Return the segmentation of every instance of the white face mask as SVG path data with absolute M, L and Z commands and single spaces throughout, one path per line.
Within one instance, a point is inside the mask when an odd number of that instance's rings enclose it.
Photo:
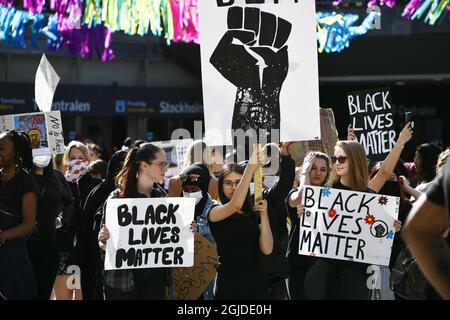
M 43 155 L 39 156 L 34 156 L 33 158 L 33 162 L 36 167 L 42 168 L 46 168 L 49 164 L 52 158 L 51 155 Z
M 195 198 L 195 204 L 198 204 L 202 198 L 203 197 L 202 192 L 202 191 L 195 192 L 191 193 L 183 191 L 183 197 L 191 198 Z
M 269 188 L 275 187 L 273 186 L 279 181 L 279 177 L 277 176 L 264 176 L 264 185 Z

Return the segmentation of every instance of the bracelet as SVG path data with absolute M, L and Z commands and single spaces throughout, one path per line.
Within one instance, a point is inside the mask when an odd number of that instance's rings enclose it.
M 402 149 L 405 147 L 402 145 L 397 144 L 399 143 L 395 143 L 394 145 Z

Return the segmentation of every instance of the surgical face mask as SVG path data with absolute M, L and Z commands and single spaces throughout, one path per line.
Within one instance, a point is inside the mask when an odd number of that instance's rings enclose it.
M 39 156 L 34 156 L 33 159 L 33 163 L 36 167 L 41 168 L 46 168 L 49 164 L 52 158 L 51 155 L 43 155 Z
M 264 176 L 264 184 L 267 188 L 271 188 L 279 181 L 279 177 L 277 176 Z
M 67 163 L 67 169 L 65 175 L 66 180 L 71 183 L 75 182 L 75 183 L 84 175 L 87 170 L 89 163 L 88 161 L 76 159 L 72 160 Z
M 183 191 L 183 197 L 190 198 L 195 198 L 195 204 L 198 204 L 202 198 L 203 197 L 202 192 L 202 191 L 195 192 L 191 193 Z

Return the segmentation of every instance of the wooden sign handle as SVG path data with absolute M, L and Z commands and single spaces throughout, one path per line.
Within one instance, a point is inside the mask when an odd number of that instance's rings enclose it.
M 262 183 L 262 167 L 258 166 L 253 175 L 254 187 L 254 197 L 255 203 L 260 199 L 262 198 L 262 188 L 263 190 Z M 261 144 L 256 144 L 256 150 L 258 155 L 258 157 L 261 151 Z

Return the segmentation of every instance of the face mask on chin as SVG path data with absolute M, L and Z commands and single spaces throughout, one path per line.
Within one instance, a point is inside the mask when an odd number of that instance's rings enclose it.
M 190 198 L 194 198 L 195 200 L 195 204 L 198 204 L 201 200 L 203 196 L 202 193 L 202 191 L 194 192 L 191 193 L 183 191 L 183 197 Z

